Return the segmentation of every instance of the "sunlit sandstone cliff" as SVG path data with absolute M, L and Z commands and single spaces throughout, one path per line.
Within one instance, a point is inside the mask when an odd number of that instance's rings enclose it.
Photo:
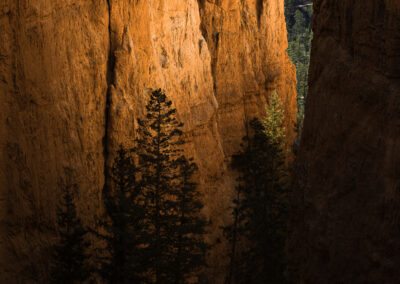
M 400 278 L 400 97 L 400 0 L 316 0 L 314 4 L 314 17 L 313 22 L 314 36 L 309 80 L 310 91 L 307 97 L 304 130 L 296 170 L 296 202 L 301 201 L 294 223 L 295 230 L 289 251 L 296 256 L 300 269 L 300 279 L 294 283 L 398 283 Z
M 245 121 L 263 114 L 265 98 L 276 88 L 285 104 L 289 141 L 294 137 L 293 127 L 296 111 L 295 72 L 285 52 L 287 45 L 283 6 L 283 1 L 227 0 L 212 1 L 148 0 L 117 0 L 101 1 L 5 0 L 0 2 L 0 180 L 0 283 L 25 283 L 43 281 L 48 270 L 49 248 L 54 239 L 55 207 L 59 197 L 59 187 L 67 183 L 79 183 L 79 211 L 86 224 L 92 225 L 101 209 L 101 191 L 106 180 L 105 174 L 119 144 L 130 146 L 135 135 L 135 119 L 143 114 L 148 94 L 154 88 L 163 88 L 174 102 L 179 117 L 185 124 L 188 154 L 194 156 L 200 168 L 199 181 L 205 204 L 204 213 L 210 222 L 209 242 L 216 245 L 210 255 L 209 282 L 221 282 L 225 263 L 220 226 L 230 221 L 230 195 L 234 182 L 228 163 L 230 155 L 237 150 L 245 128 Z

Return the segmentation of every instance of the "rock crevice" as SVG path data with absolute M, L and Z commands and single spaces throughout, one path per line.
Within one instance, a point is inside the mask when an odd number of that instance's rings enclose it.
M 109 51 L 107 59 L 107 69 L 106 73 L 107 87 L 105 108 L 104 115 L 105 121 L 104 130 L 103 145 L 104 167 L 104 186 L 107 186 L 108 182 L 108 175 L 109 175 L 108 171 L 109 143 L 108 139 L 109 135 L 110 108 L 111 102 L 111 94 L 114 83 L 115 77 L 115 55 L 113 47 L 112 38 L 112 27 L 111 18 L 112 8 L 111 4 L 112 0 L 107 0 L 108 16 L 108 23 Z
M 198 180 L 205 205 L 203 212 L 210 222 L 208 240 L 214 247 L 208 258 L 210 266 L 208 276 L 217 283 L 222 283 L 227 258 L 220 226 L 230 222 L 231 195 L 235 180 L 229 166 L 229 157 L 236 151 L 245 132 L 244 122 L 251 117 L 263 115 L 266 98 L 274 89 L 278 89 L 286 108 L 289 139 L 294 138 L 292 129 L 296 113 L 295 73 L 286 53 L 287 43 L 282 0 L 274 0 L 264 3 L 264 9 L 257 11 L 257 0 L 232 1 L 130 0 L 77 1 L 73 0 L 57 1 L 50 0 L 22 1 L 7 0 L 0 3 L 0 80 L 0 167 L 1 197 L 10 209 L 2 212 L 0 223 L 0 283 L 28 283 L 45 281 L 48 271 L 48 250 L 55 237 L 55 206 L 59 199 L 59 187 L 70 182 L 79 184 L 78 211 L 87 225 L 94 224 L 96 216 L 101 213 L 101 191 L 107 180 L 107 170 L 119 145 L 131 147 L 135 137 L 136 118 L 143 116 L 149 93 L 152 89 L 163 88 L 176 107 L 178 117 L 185 125 L 186 153 L 195 159 L 199 167 Z M 40 220 L 42 226 L 36 226 L 35 220 Z

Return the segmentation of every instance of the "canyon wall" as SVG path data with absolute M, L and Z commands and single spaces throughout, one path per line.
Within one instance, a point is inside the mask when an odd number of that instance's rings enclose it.
M 105 175 L 119 145 L 131 146 L 135 135 L 135 119 L 143 115 L 148 96 L 152 89 L 163 88 L 174 103 L 180 120 L 185 123 L 186 153 L 194 157 L 200 168 L 198 178 L 205 205 L 204 212 L 210 223 L 208 241 L 215 246 L 209 256 L 208 283 L 219 283 L 224 279 L 225 253 L 220 226 L 230 222 L 231 191 L 234 185 L 234 176 L 229 167 L 229 156 L 239 149 L 240 141 L 245 132 L 245 122 L 252 117 L 263 115 L 266 97 L 276 88 L 284 101 L 287 114 L 286 124 L 289 140 L 294 138 L 293 126 L 296 114 L 295 71 L 286 54 L 287 45 L 283 6 L 283 1 L 227 0 L 212 1 L 148 0 L 62 0 L 5 0 L 0 3 L 0 181 L 0 283 L 42 283 L 46 278 L 51 245 L 55 237 L 55 206 L 60 198 L 60 188 L 66 184 L 78 183 L 78 210 L 86 225 L 93 225 L 101 212 L 101 192 L 106 179 Z
M 300 277 L 294 283 L 398 283 L 400 276 L 400 95 L 400 2 L 396 0 L 315 0 L 313 26 L 314 33 L 309 80 L 310 87 L 306 104 L 304 128 L 296 168 L 295 201 L 302 201 L 294 219 L 294 233 L 290 242 L 289 253 L 297 258 L 293 273 L 298 269 Z
M 96 6 L 90 1 L 55 1 L 51 0 L 29 1 L 6 0 L 0 2 L 0 148 L 0 279 L 0 283 L 43 283 L 49 267 L 50 246 L 54 241 L 55 205 L 59 199 L 60 187 L 67 183 L 79 183 L 79 211 L 85 218 L 86 223 L 92 223 L 94 214 L 100 206 L 101 189 L 104 182 L 103 138 L 105 134 L 105 115 L 109 45 L 108 9 L 106 4 Z
M 286 115 L 285 126 L 288 131 L 288 141 L 293 141 L 295 136 L 294 125 L 296 121 L 297 103 L 293 95 L 295 91 L 295 71 L 292 64 L 288 64 L 286 28 L 283 1 L 265 1 L 255 0 L 241 1 L 199 0 L 201 20 L 201 29 L 208 44 L 211 55 L 215 94 L 219 104 L 218 113 L 219 130 L 226 155 L 230 155 L 239 149 L 241 136 L 236 133 L 244 134 L 245 122 L 253 116 L 260 117 L 264 114 L 266 99 L 272 91 L 277 90 L 284 106 Z

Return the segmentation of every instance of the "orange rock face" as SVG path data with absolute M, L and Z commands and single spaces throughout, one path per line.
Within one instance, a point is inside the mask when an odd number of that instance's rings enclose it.
M 230 155 L 238 149 L 246 121 L 252 117 L 263 115 L 266 97 L 276 88 L 285 103 L 289 141 L 294 137 L 293 128 L 296 112 L 295 73 L 286 53 L 287 43 L 282 0 L 275 0 L 262 4 L 255 0 L 242 1 L 236 0 L 211 2 L 170 0 L 132 1 L 126 0 L 92 1 L 55 1 L 49 0 L 23 1 L 7 0 L 0 3 L 0 179 L 0 191 L 0 283 L 42 282 L 48 273 L 49 245 L 54 241 L 55 205 L 59 199 L 59 186 L 68 183 L 76 183 L 80 185 L 78 209 L 86 224 L 92 224 L 97 213 L 101 212 L 101 192 L 105 179 L 104 174 L 119 144 L 131 146 L 135 135 L 135 119 L 143 115 L 148 93 L 154 88 L 163 88 L 174 102 L 180 120 L 185 122 L 186 152 L 197 160 L 200 170 L 198 177 L 205 204 L 204 213 L 210 221 L 209 243 L 216 244 L 209 257 L 210 266 L 209 277 L 216 283 L 223 281 L 224 259 L 225 253 L 220 226 L 231 222 L 229 209 L 234 179 L 228 164 Z
M 48 270 L 49 246 L 54 239 L 55 203 L 59 201 L 58 184 L 73 182 L 80 184 L 79 207 L 87 222 L 92 222 L 94 213 L 100 205 L 101 187 L 104 182 L 103 139 L 105 132 L 105 110 L 107 87 L 107 62 L 109 46 L 108 33 L 108 10 L 106 5 L 94 5 L 87 1 L 54 1 L 50 0 L 22 1 L 9 0 L 0 2 L 0 184 L 0 206 L 1 210 L 0 229 L 0 283 L 31 283 L 43 281 Z
M 311 56 L 310 79 L 310 91 L 307 97 L 304 128 L 296 170 L 296 200 L 302 201 L 294 221 L 295 233 L 292 238 L 290 251 L 297 257 L 300 270 L 300 280 L 296 283 L 397 283 L 400 278 L 400 221 L 399 217 L 400 199 L 399 195 L 400 185 L 400 2 L 395 0 L 390 1 L 372 0 L 359 1 L 345 0 L 314 1 L 314 17 L 313 22 L 314 38 Z
M 255 0 L 243 1 L 224 0 L 220 1 L 200 1 L 201 29 L 210 49 L 212 61 L 212 72 L 214 79 L 215 95 L 219 104 L 218 113 L 219 128 L 225 153 L 229 155 L 237 151 L 242 136 L 237 133 L 245 133 L 244 129 L 247 121 L 253 117 L 262 117 L 265 112 L 266 99 L 273 90 L 277 90 L 285 107 L 286 117 L 286 125 L 289 141 L 293 141 L 294 137 L 293 127 L 295 123 L 297 109 L 297 105 L 294 95 L 295 91 L 295 72 L 292 64 L 288 64 L 286 29 L 284 18 L 284 7 L 282 1 L 259 1 Z

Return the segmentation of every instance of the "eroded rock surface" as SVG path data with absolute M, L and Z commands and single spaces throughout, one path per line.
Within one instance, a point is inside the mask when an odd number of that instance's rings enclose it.
M 296 113 L 295 74 L 286 54 L 287 43 L 282 1 L 231 1 L 206 2 L 171 0 L 121 0 L 97 1 L 7 0 L 0 3 L 0 160 L 0 211 L 0 283 L 42 282 L 48 272 L 49 248 L 54 239 L 55 205 L 59 199 L 59 186 L 68 183 L 79 183 L 79 211 L 86 224 L 93 224 L 95 217 L 101 210 L 101 192 L 105 179 L 105 170 L 110 164 L 119 145 L 131 146 L 135 135 L 135 119 L 143 115 L 148 93 L 154 88 L 163 88 L 172 100 L 185 127 L 187 153 L 195 158 L 201 170 L 198 177 L 205 204 L 204 213 L 210 221 L 209 243 L 216 244 L 209 257 L 210 267 L 209 273 L 210 281 L 222 282 L 225 263 L 225 254 L 220 226 L 231 222 L 229 209 L 234 179 L 228 165 L 230 155 L 238 149 L 246 119 L 263 114 L 265 99 L 274 89 L 278 90 L 284 101 L 288 115 L 287 124 L 289 139 L 293 137 L 293 124 Z
M 109 46 L 108 33 L 108 10 L 106 5 L 93 5 L 91 1 L 54 1 L 50 0 L 22 1 L 9 0 L 0 2 L 0 184 L 0 206 L 1 210 L 0 229 L 0 283 L 29 283 L 43 281 L 48 270 L 49 246 L 54 238 L 55 204 L 58 200 L 58 185 L 72 182 L 80 184 L 79 207 L 87 222 L 93 220 L 92 216 L 99 206 L 101 189 L 104 182 L 103 139 L 105 132 L 105 108 L 107 88 L 107 62 Z
M 300 280 L 296 283 L 397 283 L 400 278 L 400 194 L 400 5 L 400 1 L 362 0 L 316 0 L 314 4 L 314 17 L 313 22 L 314 36 L 310 72 L 310 91 L 307 98 L 304 129 L 296 171 L 296 200 L 302 202 L 294 222 L 296 229 L 292 239 L 290 251 L 297 256 L 300 269 Z
M 286 117 L 285 124 L 288 131 L 288 140 L 293 141 L 294 135 L 295 114 L 297 110 L 297 104 L 295 96 L 295 71 L 292 64 L 288 64 L 286 28 L 284 17 L 284 7 L 282 1 L 261 1 L 257 0 L 239 1 L 226 0 L 218 1 L 199 0 L 201 19 L 201 29 L 210 49 L 212 61 L 212 72 L 214 79 L 215 95 L 219 104 L 218 114 L 219 130 L 225 152 L 230 155 L 238 150 L 241 138 L 237 133 L 243 133 L 248 120 L 255 116 L 262 117 L 265 111 L 266 98 L 273 90 L 277 90 L 285 108 Z

